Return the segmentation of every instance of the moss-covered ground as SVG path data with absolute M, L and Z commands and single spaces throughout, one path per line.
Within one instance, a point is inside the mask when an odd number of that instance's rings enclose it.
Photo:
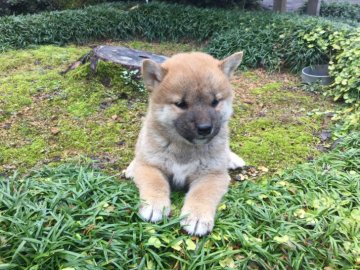
M 147 94 L 124 77 L 122 68 L 108 63 L 100 62 L 97 73 L 93 76 L 89 71 L 89 65 L 83 65 L 63 75 L 60 73 L 84 54 L 90 51 L 90 47 L 74 47 L 44 46 L 26 50 L 12 51 L 0 55 L 0 133 L 0 173 L 8 173 L 18 169 L 21 173 L 48 163 L 55 164 L 70 160 L 94 161 L 94 165 L 116 175 L 132 160 L 134 147 L 142 118 L 146 110 Z M 323 129 L 323 118 L 307 116 L 307 113 L 315 109 L 325 110 L 333 106 L 321 97 L 305 93 L 299 89 L 296 77 L 288 74 L 269 74 L 259 69 L 236 74 L 233 81 L 235 92 L 234 117 L 231 123 L 231 144 L 234 151 L 243 156 L 249 165 L 268 167 L 273 172 L 312 157 L 318 153 L 315 146 L 320 142 L 316 134 Z M 195 50 L 195 46 L 169 43 L 154 44 L 136 41 L 116 44 L 147 50 L 168 55 L 183 51 Z

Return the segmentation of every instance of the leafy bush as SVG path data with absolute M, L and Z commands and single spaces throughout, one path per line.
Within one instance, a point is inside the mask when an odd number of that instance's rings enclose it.
M 202 7 L 231 7 L 229 6 L 245 9 L 259 9 L 260 7 L 260 0 L 199 0 L 164 0 L 162 1 L 173 3 L 189 4 Z
M 346 2 L 327 2 L 323 1 L 321 2 L 320 11 L 320 16 L 325 17 L 335 18 L 339 18 L 347 22 L 355 21 L 356 22 L 360 22 L 360 5 Z M 306 13 L 307 3 L 306 1 L 303 6 L 300 10 L 301 13 Z
M 334 24 L 329 21 L 311 17 L 303 17 L 291 15 L 277 15 L 270 13 L 262 13 L 256 14 L 252 13 L 247 19 L 237 25 L 236 29 L 229 30 L 228 32 L 219 32 L 212 38 L 206 50 L 219 58 L 239 50 L 245 50 L 244 61 L 245 66 L 250 67 L 257 67 L 261 66 L 271 70 L 278 70 L 284 66 L 295 72 L 300 71 L 304 66 L 328 62 L 333 52 L 324 44 L 328 45 L 330 34 L 336 31 L 343 33 L 350 31 L 351 27 L 341 24 Z
M 320 15 L 326 17 L 339 17 L 341 18 L 354 20 L 358 22 L 360 22 L 360 5 L 358 4 L 353 4 L 345 2 L 344 3 L 338 2 L 329 2 L 331 3 L 324 2 L 321 6 Z
M 0 18 L 0 50 L 11 48 L 20 48 L 28 46 L 32 44 L 63 44 L 71 42 L 81 43 L 96 39 L 104 39 L 109 37 L 114 38 L 125 38 L 127 34 L 126 22 L 127 17 L 121 9 L 115 7 L 121 6 L 114 5 L 114 9 L 106 5 L 102 7 L 91 7 L 81 10 L 71 10 L 56 12 L 51 12 L 39 14 L 22 16 L 11 16 Z
M 346 2 L 340 3 L 342 2 L 321 2 L 320 16 L 327 17 L 338 17 L 340 18 L 353 20 L 359 22 L 360 22 L 360 5 L 358 4 L 354 4 Z
M 352 104 L 358 102 L 360 98 L 360 58 L 360 28 L 357 28 L 357 30 L 349 33 L 339 32 L 334 32 L 330 37 L 330 45 L 336 52 L 330 63 L 330 74 L 336 79 L 330 92 L 334 96 L 335 100 L 342 98 L 347 103 Z
M 14 14 L 25 14 L 34 13 L 42 11 L 58 10 L 80 8 L 88 5 L 92 5 L 107 2 L 111 2 L 108 0 L 34 0 L 6 0 L 0 2 L 0 16 Z M 110 0 L 113 2 L 118 1 L 122 1 L 120 0 Z

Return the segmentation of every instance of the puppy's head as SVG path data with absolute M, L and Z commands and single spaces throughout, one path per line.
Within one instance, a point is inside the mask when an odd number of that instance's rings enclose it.
M 203 53 L 187 53 L 175 55 L 160 65 L 150 60 L 144 60 L 142 68 L 142 72 L 145 85 L 150 92 L 150 103 L 149 112 L 152 116 L 153 121 L 165 132 L 173 139 L 177 138 L 184 139 L 189 143 L 198 144 L 203 144 L 208 142 L 218 134 L 221 129 L 227 122 L 232 112 L 232 91 L 229 79 L 233 72 L 241 62 L 243 53 L 240 51 L 221 61 L 215 59 L 211 56 Z

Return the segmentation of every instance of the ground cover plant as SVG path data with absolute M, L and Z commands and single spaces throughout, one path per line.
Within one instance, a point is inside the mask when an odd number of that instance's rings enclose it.
M 134 144 L 146 106 L 147 93 L 138 81 L 134 81 L 130 73 L 114 65 L 101 62 L 95 75 L 90 73 L 88 63 L 65 74 L 60 73 L 91 49 L 87 46 L 32 46 L 47 43 L 82 43 L 99 39 L 130 39 L 140 36 L 145 39 L 163 41 L 159 44 L 134 41 L 120 44 L 170 55 L 178 51 L 204 50 L 218 56 L 243 47 L 248 54 L 244 67 L 262 67 L 273 70 L 286 67 L 297 71 L 302 65 L 331 59 L 331 69 L 336 78 L 330 94 L 350 105 L 348 111 L 356 112 L 358 104 L 358 42 L 359 32 L 350 26 L 334 24 L 325 20 L 294 18 L 261 13 L 240 13 L 227 11 L 154 4 L 130 9 L 124 5 L 107 5 L 80 10 L 0 19 L 0 46 L 5 52 L 0 54 L 0 202 L 0 268 L 6 269 L 275 269 L 357 269 L 360 264 L 359 235 L 360 207 L 360 138 L 357 114 L 352 112 L 343 126 L 334 133 L 342 137 L 336 141 L 328 141 L 330 118 L 335 106 L 323 97 L 302 91 L 296 76 L 285 73 L 269 73 L 262 69 L 238 72 L 232 81 L 235 92 L 234 117 L 231 123 L 231 147 L 253 167 L 247 173 L 240 171 L 231 173 L 235 181 L 219 207 L 214 231 L 207 237 L 200 238 L 188 236 L 181 231 L 178 216 L 183 197 L 182 193 L 173 193 L 172 218 L 156 224 L 143 223 L 137 215 L 138 193 L 132 182 L 123 180 L 120 172 L 132 159 Z M 190 41 L 190 45 L 180 45 L 179 40 Z M 266 41 L 270 49 L 260 45 Z M 286 44 L 290 50 L 280 49 Z M 344 130 L 351 133 L 344 137 Z M 345 111 L 336 117 L 344 117 Z M 9 50 L 30 47 L 23 50 Z
M 313 162 L 296 167 L 278 177 L 257 182 L 251 181 L 238 182 L 232 185 L 219 209 L 215 229 L 209 236 L 201 238 L 191 237 L 181 232 L 179 219 L 173 217 L 169 220 L 154 224 L 141 221 L 136 213 L 138 200 L 136 188 L 131 183 L 115 179 L 87 167 L 64 165 L 54 168 L 45 168 L 24 179 L 17 175 L 0 181 L 1 236 L 0 241 L 0 266 L 4 269 L 87 269 L 227 269 L 355 269 L 359 263 L 360 179 L 359 174 L 360 162 L 359 133 L 353 133 L 334 150 Z M 173 194 L 173 215 L 178 216 L 182 198 L 177 194 Z

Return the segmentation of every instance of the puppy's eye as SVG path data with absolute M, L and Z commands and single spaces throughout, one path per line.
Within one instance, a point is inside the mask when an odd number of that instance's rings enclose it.
M 188 105 L 185 101 L 178 101 L 180 102 L 176 102 L 175 105 L 176 106 L 181 109 L 185 109 L 189 106 Z
M 219 103 L 219 100 L 215 99 L 214 99 L 211 104 L 212 107 L 216 107 Z

